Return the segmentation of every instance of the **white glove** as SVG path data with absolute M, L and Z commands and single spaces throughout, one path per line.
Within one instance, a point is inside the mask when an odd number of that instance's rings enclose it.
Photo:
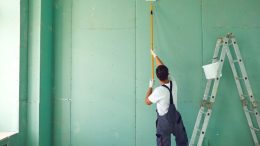
M 154 80 L 151 79 L 149 82 L 149 88 L 152 88 L 154 83 Z
M 157 56 L 153 50 L 151 48 L 150 51 L 153 57 L 155 58 Z

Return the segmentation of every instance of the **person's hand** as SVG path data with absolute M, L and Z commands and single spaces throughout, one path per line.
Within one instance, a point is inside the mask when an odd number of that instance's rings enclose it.
M 151 48 L 150 51 L 153 57 L 156 58 L 157 55 L 155 53 Z
M 152 78 L 149 82 L 149 88 L 152 88 L 154 83 L 154 80 Z

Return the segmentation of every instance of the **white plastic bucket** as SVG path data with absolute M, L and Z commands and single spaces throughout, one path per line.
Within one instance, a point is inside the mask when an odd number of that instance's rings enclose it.
M 219 62 L 215 62 L 215 63 L 208 64 L 201 67 L 204 69 L 204 74 L 205 72 L 206 79 L 213 79 L 217 77 L 217 73 L 219 66 Z

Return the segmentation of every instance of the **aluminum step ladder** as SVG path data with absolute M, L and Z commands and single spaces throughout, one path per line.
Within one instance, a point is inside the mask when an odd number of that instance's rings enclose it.
M 232 33 L 228 33 L 225 37 L 218 39 L 216 44 L 212 62 L 213 63 L 219 62 L 216 78 L 208 79 L 207 82 L 203 98 L 193 131 L 189 146 L 201 146 L 206 133 L 207 128 L 212 112 L 212 108 L 215 101 L 219 84 L 220 79 L 222 74 L 222 69 L 226 56 L 227 56 L 230 64 L 238 91 L 243 108 L 251 133 L 255 146 L 260 146 L 259 143 L 260 137 L 257 136 L 257 132 L 260 132 L 260 118 L 258 110 L 258 106 L 253 94 L 251 87 L 245 67 L 241 56 L 237 42 L 235 38 Z M 233 59 L 229 46 L 230 46 L 234 49 L 233 53 L 237 58 Z M 253 123 L 252 119 L 255 121 Z

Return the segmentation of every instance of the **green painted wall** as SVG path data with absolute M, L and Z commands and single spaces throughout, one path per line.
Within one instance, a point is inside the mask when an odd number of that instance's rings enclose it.
M 155 145 L 154 125 L 155 117 L 155 106 L 150 107 L 144 106 L 144 97 L 150 75 L 149 32 L 149 3 L 144 1 L 126 0 L 97 1 L 91 0 L 69 0 L 63 1 L 58 0 L 54 1 L 55 9 L 55 36 L 54 42 L 55 54 L 54 131 L 54 146 L 66 145 L 77 146 L 93 145 L 97 146 L 108 145 L 140 146 Z M 257 56 L 259 47 L 257 41 L 260 37 L 260 22 L 258 18 L 260 2 L 256 0 L 248 1 L 244 0 L 212 1 L 202 1 L 178 0 L 173 1 L 161 0 L 156 3 L 155 28 L 155 47 L 158 54 L 169 67 L 178 84 L 179 109 L 182 115 L 190 138 L 206 83 L 201 66 L 208 63 L 213 54 L 213 50 L 217 38 L 229 32 L 233 32 L 237 37 L 256 98 L 260 101 L 258 88 L 259 84 L 260 61 Z M 206 142 L 213 146 L 224 145 L 253 145 L 246 123 L 229 65 L 225 64 L 223 71 L 223 78 L 220 84 L 220 90 L 206 137 Z
M 21 82 L 24 86 L 20 92 L 20 106 L 20 124 L 22 131 L 19 136 L 15 137 L 11 140 L 10 145 L 43 146 L 49 145 L 60 146 L 84 146 L 88 145 L 99 146 L 110 146 L 114 145 L 121 146 L 155 146 L 155 106 L 147 107 L 144 103 L 144 97 L 150 76 L 149 31 L 149 4 L 143 0 L 113 0 L 109 1 L 81 0 L 60 0 L 48 1 L 22 0 L 23 20 L 21 36 L 25 35 L 21 45 L 21 63 L 23 67 L 21 71 Z M 259 85 L 260 61 L 258 57 L 259 51 L 258 41 L 260 37 L 259 0 L 245 0 L 211 1 L 202 0 L 198 1 L 184 0 L 161 0 L 156 3 L 155 20 L 155 47 L 158 54 L 163 60 L 177 80 L 178 85 L 179 109 L 182 115 L 190 138 L 204 90 L 205 81 L 201 66 L 208 63 L 212 56 L 216 40 L 219 36 L 223 36 L 228 32 L 233 32 L 237 37 L 256 99 L 260 101 Z M 227 145 L 253 145 L 237 93 L 231 71 L 226 63 L 223 69 L 223 74 L 213 115 L 208 128 L 205 142 L 212 146 Z
M 73 1 L 72 18 L 72 83 L 71 96 L 72 100 L 71 111 L 71 145 L 94 145 L 98 146 L 104 145 L 104 141 L 108 145 L 121 145 L 130 146 L 135 145 L 135 56 L 135 1 L 131 0 L 111 0 L 108 4 L 101 1 L 90 1 L 80 0 L 78 1 Z M 88 135 L 98 135 L 93 137 Z
M 56 1 L 55 18 L 56 33 L 55 42 L 56 59 L 55 88 L 55 99 L 55 112 L 57 119 L 64 122 L 56 125 L 54 141 L 56 145 L 68 144 L 75 145 L 154 145 L 154 121 L 155 117 L 154 108 L 147 108 L 143 103 L 143 97 L 149 78 L 150 64 L 149 59 L 148 4 L 144 1 L 120 1 L 114 0 L 109 2 L 87 1 Z M 242 1 L 230 8 L 233 1 L 228 1 L 225 8 L 221 2 L 195 1 L 159 1 L 156 6 L 156 47 L 158 52 L 175 76 L 178 83 L 179 106 L 190 136 L 204 88 L 205 82 L 201 68 L 202 64 L 206 64 L 212 55 L 216 39 L 228 32 L 234 32 L 238 39 L 248 70 L 256 97 L 259 93 L 256 88 L 258 84 L 258 74 L 260 70 L 256 67 L 259 61 L 255 55 L 258 48 L 256 40 L 260 37 L 259 29 L 260 21 L 256 19 L 259 12 L 257 8 L 258 1 Z M 246 145 L 251 141 L 244 117 L 230 70 L 226 64 L 223 72 L 224 76 L 220 86 L 219 100 L 215 107 L 211 123 L 206 138 L 211 145 Z M 224 119 L 227 124 L 219 124 L 220 119 Z M 239 134 L 233 134 L 236 129 L 240 130 Z M 67 139 L 62 141 L 63 137 Z

